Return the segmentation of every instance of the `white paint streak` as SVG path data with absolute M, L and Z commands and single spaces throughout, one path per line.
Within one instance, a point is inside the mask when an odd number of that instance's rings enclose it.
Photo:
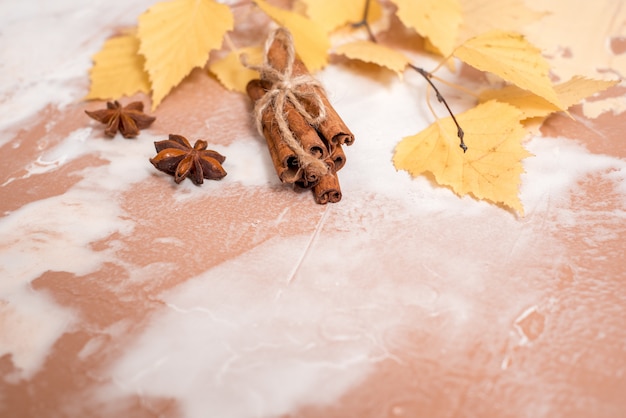
M 153 396 L 173 395 L 180 399 L 188 417 L 200 417 L 210 410 L 212 415 L 229 417 L 276 416 L 289 411 L 300 403 L 311 398 L 311 393 L 321 403 L 329 403 L 368 373 L 373 348 L 361 331 L 359 335 L 343 341 L 318 342 L 310 346 L 310 341 L 315 341 L 326 316 L 337 308 L 325 294 L 312 291 L 308 284 L 301 286 L 293 284 L 286 289 L 285 297 L 278 302 L 273 299 L 271 282 L 290 273 L 291 265 L 283 261 L 296 256 L 309 237 L 285 239 L 277 239 L 257 247 L 244 256 L 210 270 L 165 295 L 164 299 L 171 308 L 153 318 L 152 324 L 114 369 L 114 378 L 123 388 Z M 252 272 L 246 260 L 265 260 Z
M 136 17 L 153 2 L 148 0 L 129 2 L 117 2 L 114 7 L 110 1 L 98 0 L 90 2 L 88 6 L 69 0 L 42 3 L 34 0 L 28 0 L 17 3 L 0 3 L 0 99 L 0 130 L 4 130 L 35 114 L 49 104 L 63 106 L 78 100 L 88 92 L 88 70 L 91 65 L 91 58 L 111 34 L 101 30 L 103 26 L 118 27 L 136 25 Z M 0 139 L 0 146 L 12 137 L 4 134 Z
M 547 205 L 555 204 L 561 206 L 565 206 L 570 194 L 575 189 L 578 182 L 590 174 L 600 174 L 611 177 L 616 177 L 615 172 L 623 174 L 626 170 L 626 161 L 618 158 L 606 155 L 592 154 L 577 142 L 564 138 L 546 138 L 536 137 L 527 143 L 527 148 L 534 156 L 525 160 L 526 173 L 522 175 L 521 197 L 529 217 L 535 211 L 540 213 L 547 209 Z M 621 182 L 616 182 L 616 189 L 618 188 Z
M 153 168 L 147 161 L 152 154 L 150 134 L 144 133 L 141 141 L 128 141 L 118 138 L 112 140 L 102 138 L 100 131 L 95 135 L 90 128 L 82 128 L 71 133 L 54 148 L 41 152 L 37 163 L 30 164 L 25 178 L 36 172 L 50 172 L 83 155 L 94 154 L 111 163 L 85 169 L 86 176 L 63 194 L 30 203 L 0 219 L 0 301 L 9 305 L 0 315 L 0 321 L 12 320 L 9 335 L 21 337 L 4 339 L 0 347 L 0 353 L 11 353 L 15 364 L 21 370 L 19 378 L 27 378 L 41 365 L 53 343 L 67 330 L 67 326 L 77 318 L 68 319 L 69 312 L 50 301 L 43 303 L 41 293 L 29 291 L 30 282 L 48 271 L 61 271 L 80 276 L 96 271 L 104 262 L 114 259 L 114 250 L 94 251 L 89 245 L 116 232 L 125 235 L 133 230 L 133 222 L 125 218 L 119 204 L 119 194 L 136 182 L 141 181 L 151 175 Z M 124 147 L 119 146 L 122 140 Z
M 7 301 L 0 298 L 0 357 L 9 354 L 17 372 L 2 376 L 6 380 L 13 383 L 17 383 L 22 379 L 29 379 L 41 367 L 54 343 L 76 320 L 75 315 L 67 309 L 61 308 L 42 292 L 34 292 L 27 288 L 14 290 Z

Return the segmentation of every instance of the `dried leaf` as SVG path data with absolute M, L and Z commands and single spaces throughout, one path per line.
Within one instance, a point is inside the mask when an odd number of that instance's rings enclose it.
M 106 41 L 101 50 L 93 56 L 94 64 L 90 71 L 91 87 L 85 99 L 112 99 L 130 95 L 140 92 L 149 93 L 150 87 L 148 75 L 144 70 L 145 59 L 138 53 L 139 41 L 134 34 L 129 34 L 112 38 Z
M 140 53 L 146 57 L 146 69 L 150 77 L 153 90 L 153 108 L 157 106 L 173 87 L 180 83 L 194 68 L 204 66 L 211 50 L 221 47 L 223 37 L 227 31 L 233 29 L 234 21 L 229 7 L 211 0 L 174 0 L 157 3 L 139 17 L 138 36 L 140 40 Z
M 397 15 L 404 25 L 415 30 L 421 35 L 429 39 L 434 47 L 438 49 L 442 55 L 447 56 L 453 52 L 457 39 L 462 18 L 462 12 L 459 0 L 423 0 L 419 1 L 411 0 L 390 0 L 398 6 Z
M 339 27 L 348 23 L 354 23 L 362 20 L 364 9 L 364 2 L 351 0 L 301 0 L 306 6 L 306 15 L 328 33 Z M 373 21 L 378 19 L 382 14 L 380 6 L 376 0 L 370 3 L 370 8 L 368 12 L 368 21 Z
M 450 117 L 438 121 L 416 135 L 404 138 L 396 148 L 393 162 L 396 168 L 408 171 L 411 175 L 416 176 L 426 173 L 431 173 L 438 184 L 450 187 L 454 192 L 461 196 L 469 194 L 477 198 L 506 206 L 523 215 L 524 210 L 518 195 L 520 177 L 524 170 L 521 161 L 530 155 L 520 144 L 526 133 L 520 122 L 523 113 L 513 106 L 495 101 L 489 101 L 465 112 L 456 117 L 465 131 L 465 141 L 469 148 L 465 154 L 458 146 L 457 130 Z
M 251 80 L 259 77 L 259 75 L 257 71 L 246 68 L 241 64 L 240 55 L 247 55 L 249 62 L 259 65 L 262 61 L 262 57 L 263 51 L 261 47 L 250 47 L 248 48 L 242 48 L 236 51 L 231 52 L 221 59 L 213 61 L 209 64 L 209 69 L 227 89 L 238 92 L 245 93 L 247 83 Z
M 328 60 L 327 54 L 330 44 L 326 31 L 320 26 L 300 14 L 273 6 L 263 0 L 254 0 L 255 4 L 264 12 L 278 24 L 287 28 L 292 34 L 297 54 L 311 72 L 317 71 L 322 68 L 327 64 Z
M 578 103 L 584 99 L 618 84 L 619 84 L 620 80 L 595 80 L 580 76 L 576 76 L 566 82 L 555 86 L 555 89 L 561 101 L 567 108 Z
M 402 53 L 380 44 L 375 43 L 368 41 L 357 41 L 341 45 L 335 49 L 335 53 L 343 55 L 351 59 L 355 59 L 376 64 L 376 65 L 383 66 L 395 72 L 400 76 L 409 63 L 409 59 Z
M 540 50 L 532 45 L 521 34 L 493 30 L 475 37 L 464 43 L 455 50 L 454 55 L 468 64 L 480 70 L 491 72 L 516 85 L 546 99 L 560 109 L 564 110 L 548 76 L 549 70 L 549 64 L 543 57 Z
M 463 20 L 460 31 L 459 38 L 460 43 L 481 33 L 496 29 L 512 32 L 521 32 L 526 25 L 535 21 L 545 15 L 545 13 L 534 11 L 528 8 L 523 0 L 464 0 L 462 3 Z
M 488 90 L 482 93 L 480 97 L 481 102 L 492 100 L 496 100 L 513 105 L 520 109 L 524 114 L 523 119 L 538 117 L 544 117 L 554 112 L 561 110 L 556 106 L 543 98 L 513 85 L 509 85 L 501 89 L 495 90 Z M 581 76 L 577 76 L 564 83 L 559 84 L 554 87 L 560 101 L 566 109 L 584 99 L 619 83 L 617 80 L 611 81 L 589 79 Z

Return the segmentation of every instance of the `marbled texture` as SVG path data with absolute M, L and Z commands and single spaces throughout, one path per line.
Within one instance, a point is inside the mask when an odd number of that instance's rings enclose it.
M 383 72 L 373 80 L 369 68 L 337 62 L 318 74 L 337 110 L 357 137 L 354 145 L 346 148 L 347 166 L 339 173 L 344 197 L 339 204 L 316 206 L 310 193 L 297 193 L 279 183 L 262 138 L 252 129 L 250 104 L 244 95 L 228 92 L 198 69 L 155 110 L 157 121 L 133 140 L 105 137 L 102 126 L 84 115 L 103 103 L 81 101 L 87 91 L 90 59 L 107 37 L 130 25 L 151 2 L 98 1 L 86 4 L 73 0 L 42 4 L 35 1 L 0 4 L 0 168 L 0 415 L 10 417 L 460 417 L 621 417 L 626 409 L 626 268 L 623 260 L 626 237 L 626 150 L 623 139 L 623 87 L 616 87 L 603 96 L 601 105 L 575 106 L 570 116 L 554 115 L 525 144 L 533 156 L 525 160 L 520 194 L 526 217 L 469 197 L 460 198 L 423 176 L 415 179 L 393 167 L 391 159 L 397 141 L 426 127 L 433 120 L 426 104 L 425 82 L 413 74 L 400 81 Z M 186 180 L 179 185 L 149 164 L 156 142 L 171 133 L 209 141 L 209 147 L 227 156 L 225 179 L 197 186 Z M 620 59 L 571 39 L 540 38 L 531 30 L 529 37 L 543 41 L 546 50 L 568 49 L 572 55 L 553 57 L 558 77 L 575 70 L 599 75 L 613 62 L 612 73 L 623 74 Z M 623 36 L 612 8 L 596 15 L 594 40 Z M 455 109 L 465 109 L 471 102 L 445 88 Z M 446 77 L 474 83 L 466 70 L 456 76 L 443 71 Z M 554 0 L 550 6 L 555 14 L 572 3 Z M 587 52 L 599 61 L 596 65 L 581 58 Z

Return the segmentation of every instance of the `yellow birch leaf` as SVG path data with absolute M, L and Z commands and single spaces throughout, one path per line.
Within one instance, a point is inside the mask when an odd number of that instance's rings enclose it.
M 400 76 L 409 63 L 409 59 L 402 53 L 382 45 L 369 41 L 356 41 L 338 46 L 335 50 L 335 53 L 343 55 L 350 59 L 355 59 L 376 64 L 376 65 L 383 66 L 395 72 Z
M 591 79 L 581 76 L 576 76 L 566 82 L 560 84 L 554 87 L 560 99 L 564 103 L 567 108 L 578 103 L 582 100 L 618 84 L 619 84 L 620 80 L 599 80 Z
M 140 40 L 140 52 L 146 59 L 145 67 L 150 77 L 153 90 L 153 108 L 157 106 L 173 87 L 179 84 L 194 68 L 204 66 L 211 50 L 219 48 L 226 32 L 233 29 L 234 21 L 233 16 L 228 6 L 217 3 L 213 0 L 174 0 L 172 1 L 156 3 L 139 17 L 138 36 Z
M 257 71 L 246 68 L 241 64 L 240 57 L 243 53 L 247 56 L 250 62 L 259 65 L 262 61 L 263 49 L 260 47 L 249 47 L 233 51 L 224 57 L 209 64 L 209 69 L 227 89 L 238 92 L 245 93 L 247 84 L 250 80 L 260 77 Z
M 539 117 L 544 117 L 554 112 L 561 111 L 558 107 L 541 97 L 513 85 L 509 85 L 501 89 L 493 90 L 488 90 L 480 94 L 480 101 L 497 100 L 501 102 L 508 103 L 520 109 L 524 115 L 524 119 Z M 611 81 L 589 79 L 581 76 L 576 76 L 566 82 L 558 84 L 554 88 L 560 101 L 566 109 L 584 99 L 619 83 L 617 80 Z
M 531 44 L 521 35 L 516 33 L 493 30 L 477 36 L 465 42 L 455 50 L 454 55 L 466 63 L 480 70 L 491 72 L 520 87 L 544 98 L 555 105 L 560 109 L 564 110 L 548 76 L 550 67 L 548 63 L 543 57 L 540 50 Z
M 453 52 L 457 39 L 462 18 L 462 10 L 459 0 L 391 0 L 398 8 L 397 15 L 404 25 L 415 30 L 424 37 L 428 38 L 434 47 L 440 51 L 443 56 L 447 56 Z
M 301 0 L 306 6 L 306 13 L 309 18 L 320 26 L 328 33 L 345 24 L 359 22 L 363 17 L 365 1 L 345 0 Z M 368 13 L 368 21 L 373 21 L 378 19 L 382 14 L 380 6 L 377 1 L 371 1 Z
M 323 28 L 304 16 L 297 13 L 276 7 L 269 4 L 263 0 L 253 0 L 258 7 L 278 24 L 288 29 L 292 34 L 296 51 L 299 57 L 304 63 L 310 72 L 314 72 L 322 68 L 327 64 L 328 60 L 327 54 L 330 47 L 330 42 L 327 33 Z
M 403 138 L 396 148 L 393 160 L 396 168 L 408 171 L 413 177 L 430 172 L 438 184 L 450 187 L 459 196 L 470 194 L 476 198 L 509 207 L 523 216 L 524 210 L 518 195 L 521 174 L 524 172 L 521 160 L 531 155 L 520 144 L 526 133 L 520 122 L 521 112 L 513 106 L 495 101 L 489 101 L 465 112 L 456 117 L 465 132 L 465 141 L 469 149 L 465 153 L 458 147 L 457 129 L 450 117 L 439 120 L 417 135 Z
M 144 70 L 144 58 L 138 54 L 139 46 L 139 41 L 134 34 L 112 37 L 104 43 L 102 50 L 93 56 L 94 64 L 90 71 L 91 87 L 85 99 L 113 99 L 122 96 L 129 96 L 138 92 L 150 93 L 150 85 L 148 75 Z
M 547 13 L 533 11 L 528 8 L 523 0 L 463 0 L 462 5 L 463 23 L 462 21 L 459 37 L 459 43 L 460 43 L 481 33 L 496 29 L 512 32 L 521 32 L 525 26 L 539 19 Z

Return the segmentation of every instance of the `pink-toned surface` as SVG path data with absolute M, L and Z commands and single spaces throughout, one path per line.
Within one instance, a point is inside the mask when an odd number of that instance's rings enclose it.
M 278 183 L 262 139 L 258 138 L 250 124 L 250 104 L 244 96 L 224 91 L 217 82 L 198 69 L 156 109 L 157 122 L 135 140 L 104 137 L 102 127 L 83 114 L 103 104 L 80 102 L 86 92 L 89 58 L 117 27 L 130 23 L 151 3 L 99 2 L 84 8 L 68 0 L 46 8 L 3 6 L 1 118 L 0 231 L 0 416 L 14 417 L 620 417 L 626 415 L 626 218 L 626 150 L 622 136 L 626 118 L 616 107 L 591 120 L 580 105 L 568 116 L 553 115 L 526 144 L 534 156 L 526 160 L 521 195 L 527 214 L 524 218 L 472 198 L 459 198 L 425 178 L 412 179 L 393 168 L 390 160 L 396 142 L 426 126 L 432 120 L 424 102 L 425 86 L 416 76 L 397 81 L 384 72 L 375 80 L 363 74 L 372 69 L 338 63 L 320 74 L 336 106 L 358 139 L 347 151 L 348 163 L 339 174 L 344 196 L 338 205 L 318 206 L 309 193 L 296 193 Z M 149 164 L 154 142 L 171 133 L 205 139 L 226 157 L 227 178 L 198 187 L 186 181 L 179 185 Z M 28 46 L 40 27 L 56 28 L 36 59 Z M 598 99 L 613 105 L 624 100 L 624 88 L 618 86 Z M 613 54 L 621 54 L 619 33 L 606 32 Z M 465 104 L 448 90 L 457 107 Z M 607 68 L 590 64 L 589 73 Z

